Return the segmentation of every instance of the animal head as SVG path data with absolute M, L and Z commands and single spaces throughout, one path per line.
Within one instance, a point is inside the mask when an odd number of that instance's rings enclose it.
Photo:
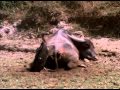
M 80 59 L 84 59 L 85 58 L 89 60 L 97 60 L 95 49 L 95 48 L 91 40 L 87 39 L 85 39 L 86 42 L 89 46 L 90 47 L 84 50 L 85 51 L 80 52 Z

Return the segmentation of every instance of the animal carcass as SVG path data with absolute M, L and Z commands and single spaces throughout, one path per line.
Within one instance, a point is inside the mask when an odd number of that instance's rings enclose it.
M 90 49 L 91 51 L 91 46 L 90 46 L 91 44 L 89 42 L 82 38 L 78 38 L 73 35 L 67 31 L 63 29 L 61 29 L 59 30 L 58 31 L 54 33 L 46 39 L 43 36 L 43 41 L 40 47 L 37 51 L 36 54 L 35 58 L 32 64 L 31 65 L 30 71 L 39 71 L 43 69 L 45 67 L 52 69 L 53 69 L 57 68 L 62 67 L 66 69 L 70 69 L 80 66 L 84 66 L 81 62 L 81 57 L 84 58 L 82 57 L 86 58 L 87 57 L 83 54 L 89 51 Z

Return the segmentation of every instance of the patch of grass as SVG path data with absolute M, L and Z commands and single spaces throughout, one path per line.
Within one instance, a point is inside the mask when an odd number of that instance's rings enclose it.
M 90 89 L 119 89 L 120 87 L 120 75 L 119 70 L 109 71 L 104 74 L 94 75 L 92 75 L 88 77 L 81 76 L 81 70 L 79 73 L 79 69 L 77 70 L 65 71 L 51 72 L 43 71 L 34 73 L 30 72 L 14 72 L 16 71 L 8 72 L 10 71 L 0 73 L 0 88 L 8 89 L 9 88 L 16 89 L 14 88 L 21 89 L 53 89 L 83 89 L 81 88 L 85 89 L 89 88 Z M 17 69 L 17 66 L 16 67 Z
M 48 31 L 52 26 L 50 23 L 51 21 L 63 19 L 73 24 L 74 26 L 76 23 L 77 28 L 80 28 L 81 27 L 86 29 L 85 33 L 96 36 L 98 35 L 112 37 L 120 37 L 120 33 L 119 28 L 120 30 L 119 23 L 120 4 L 120 2 L 118 1 L 76 1 L 34 1 L 0 1 L 0 19 L 1 21 L 5 20 L 9 20 L 12 23 L 17 20 L 20 19 L 23 21 L 19 27 L 19 31 L 27 31 L 27 30 L 35 32 L 39 33 L 41 33 L 41 31 Z M 38 32 L 38 28 L 39 28 L 39 32 Z M 76 28 L 74 29 L 75 31 L 76 29 Z

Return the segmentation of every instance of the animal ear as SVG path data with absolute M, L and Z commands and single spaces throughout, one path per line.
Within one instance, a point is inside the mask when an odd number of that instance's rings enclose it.
M 94 44 L 93 43 L 90 39 L 85 39 L 85 41 L 91 46 L 89 47 L 95 48 Z

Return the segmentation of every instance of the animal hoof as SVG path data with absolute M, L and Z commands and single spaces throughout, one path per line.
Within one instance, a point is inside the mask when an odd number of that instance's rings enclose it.
M 88 59 L 84 59 L 85 62 L 89 63 L 90 61 Z
M 78 67 L 82 67 L 86 68 L 87 66 L 85 64 L 81 64 L 79 65 L 78 66 Z

